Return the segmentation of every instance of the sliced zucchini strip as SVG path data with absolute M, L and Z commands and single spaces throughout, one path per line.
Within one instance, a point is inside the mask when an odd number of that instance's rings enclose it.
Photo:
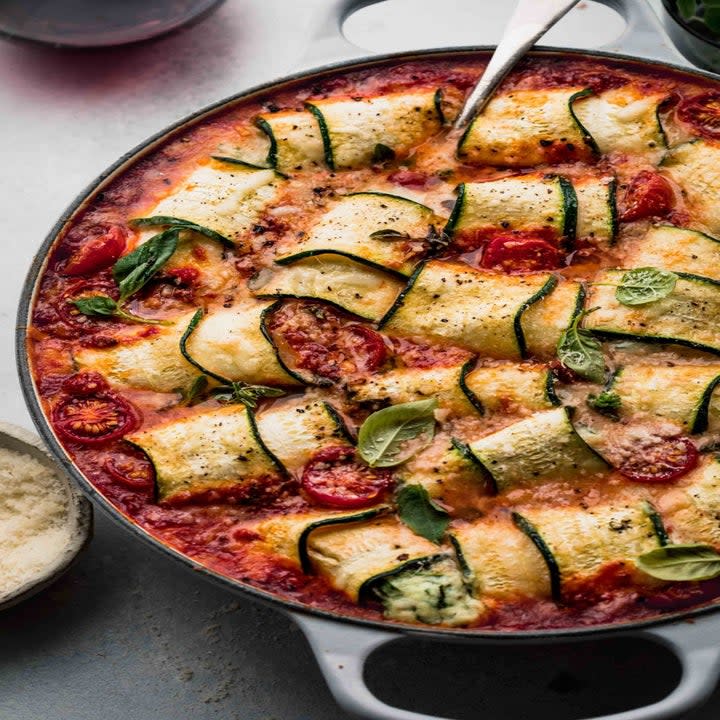
M 328 526 L 320 527 L 307 536 L 307 554 L 313 571 L 326 578 L 333 587 L 343 592 L 356 602 L 377 581 L 400 572 L 405 568 L 427 564 L 450 554 L 431 542 L 415 534 L 394 517 L 381 516 L 361 524 Z
M 582 309 L 585 293 L 583 286 L 579 282 L 568 280 L 561 280 L 551 292 L 534 303 L 523 313 L 520 322 L 526 341 L 527 355 L 542 359 L 547 359 L 555 357 L 558 343 L 563 333 L 571 324 L 576 316 Z
M 427 340 L 455 345 L 498 358 L 520 359 L 526 351 L 525 337 L 520 321 L 525 311 L 553 288 L 557 281 L 554 275 L 546 273 L 509 276 L 480 271 L 458 262 L 430 261 L 420 266 L 393 307 L 381 321 L 381 325 L 388 333 L 406 336 L 420 336 Z
M 585 239 L 595 243 L 613 244 L 617 233 L 618 223 L 616 204 L 616 182 L 614 178 L 586 178 L 581 180 L 576 180 L 573 184 L 577 197 L 578 213 L 576 234 L 579 239 Z
M 440 624 L 453 627 L 464 626 L 477 621 L 485 612 L 485 605 L 473 596 L 466 578 L 453 557 L 445 557 L 413 567 L 407 568 L 374 583 L 371 589 L 384 605 L 384 617 L 398 622 L 413 623 L 421 622 L 432 625 Z
M 575 431 L 566 408 L 559 408 L 540 412 L 489 435 L 469 443 L 470 450 L 492 477 L 499 492 L 505 492 L 519 486 L 535 485 L 546 480 L 582 479 L 608 469 L 607 464 Z
M 647 342 L 674 343 L 720 354 L 720 328 L 717 322 L 720 311 L 720 283 L 694 275 L 681 274 L 672 293 L 663 299 L 642 305 L 628 306 L 620 304 L 615 296 L 615 286 L 619 285 L 626 270 L 611 269 L 597 275 L 591 290 L 588 307 L 599 308 L 587 315 L 583 322 L 586 328 L 610 336 L 626 336 Z
M 718 511 L 720 504 L 720 462 L 717 457 L 706 457 L 700 466 L 682 479 L 681 486 L 663 495 L 657 503 L 657 507 L 663 519 L 672 543 L 706 543 L 720 547 L 720 519 Z
M 431 89 L 411 93 L 400 92 L 369 98 L 331 98 L 309 102 L 308 107 L 318 120 L 322 135 L 326 162 L 331 169 L 359 168 L 370 165 L 376 156 L 378 144 L 383 146 L 399 157 L 406 155 L 413 147 L 421 143 L 441 129 L 443 120 L 437 101 L 437 90 Z
M 472 413 L 476 408 L 463 391 L 461 385 L 463 375 L 469 364 L 465 363 L 446 367 L 437 366 L 428 368 L 401 368 L 374 374 L 349 386 L 353 400 L 359 402 L 367 402 L 388 401 L 392 404 L 406 403 L 433 397 L 437 398 L 439 407 L 449 410 L 453 413 L 462 414 Z
M 324 167 L 324 144 L 317 119 L 311 112 L 280 111 L 275 113 L 267 113 L 259 115 L 256 122 L 258 126 L 269 137 L 270 145 L 266 161 L 272 167 L 282 172 L 290 172 Z
M 488 482 L 487 474 L 464 443 L 455 439 L 451 441 L 446 435 L 438 435 L 430 446 L 418 453 L 397 469 L 397 473 L 400 480 L 408 484 L 418 484 L 426 489 L 431 498 L 441 501 L 443 505 L 457 512 L 476 510 L 483 498 L 490 494 L 492 487 Z
M 673 271 L 690 273 L 720 281 L 720 240 L 700 232 L 668 225 L 659 225 L 650 229 L 645 236 L 629 244 L 624 263 L 627 267 L 656 267 Z
M 323 300 L 365 319 L 377 321 L 389 310 L 403 287 L 403 282 L 394 276 L 341 256 L 326 254 L 296 261 L 291 265 L 277 268 L 267 282 L 259 287 L 254 285 L 253 290 L 258 297 L 286 297 Z
M 318 450 L 331 445 L 352 445 L 347 428 L 337 412 L 328 402 L 301 400 L 271 407 L 259 413 L 256 419 L 259 435 L 270 450 L 290 473 L 298 473 Z
M 377 192 L 361 192 L 345 196 L 311 229 L 306 237 L 294 245 L 293 252 L 276 259 L 279 264 L 289 264 L 306 257 L 327 254 L 346 256 L 372 266 L 406 276 L 412 273 L 415 263 L 410 258 L 417 253 L 417 244 L 427 237 L 434 219 L 433 211 L 428 207 L 403 197 Z M 400 236 L 382 236 L 391 232 Z
M 607 563 L 623 563 L 634 568 L 634 561 L 638 556 L 659 546 L 660 542 L 646 503 L 631 497 L 625 502 L 619 500 L 610 505 L 602 505 L 585 509 L 578 507 L 535 507 L 522 509 L 521 516 L 533 526 L 550 555 L 547 559 L 550 567 L 555 564 L 559 572 L 560 592 L 570 583 L 574 584 L 588 581 Z
M 167 216 L 190 221 L 215 231 L 239 247 L 245 250 L 247 233 L 258 220 L 265 207 L 275 199 L 281 180 L 273 169 L 261 169 L 248 165 L 211 159 L 193 173 L 178 187 L 151 209 L 146 212 L 144 216 Z
M 457 237 L 466 234 L 476 234 L 501 229 L 509 231 L 533 231 L 555 238 L 567 237 L 574 238 L 577 214 L 577 200 L 571 184 L 559 176 L 540 177 L 530 176 L 519 176 L 484 182 L 465 183 L 459 186 L 457 200 L 445 231 Z
M 252 413 L 241 405 L 231 405 L 173 420 L 145 431 L 125 436 L 128 440 L 146 452 L 155 467 L 158 499 L 170 500 L 205 491 L 229 488 L 255 479 L 283 475 L 282 468 L 258 435 Z
M 684 201 L 692 217 L 704 225 L 704 229 L 713 234 L 720 234 L 720 145 L 707 140 L 695 140 L 677 146 L 668 151 L 661 164 L 662 169 L 682 188 Z
M 652 159 L 659 160 L 666 143 L 658 112 L 662 103 L 667 97 L 667 93 L 648 93 L 634 85 L 627 85 L 622 87 L 608 90 L 598 95 L 589 95 L 578 100 L 572 107 L 577 118 L 588 131 L 603 154 L 618 152 L 645 155 Z
M 263 315 L 271 303 L 250 300 L 241 302 L 228 309 L 216 309 L 204 318 L 187 343 L 191 357 L 208 369 L 231 380 L 264 385 L 294 385 L 298 382 L 285 371 L 278 361 L 275 350 L 263 334 L 260 326 Z M 173 392 L 186 387 L 198 376 L 198 370 L 185 360 L 180 351 L 180 340 L 194 313 L 179 317 L 170 326 L 158 326 L 156 333 L 145 338 L 131 337 L 110 348 L 78 348 L 74 356 L 75 365 L 80 369 L 87 368 L 100 372 L 112 383 L 159 392 Z
M 507 517 L 490 517 L 460 526 L 453 531 L 464 559 L 474 575 L 474 594 L 481 599 L 506 600 L 525 598 L 551 598 L 550 578 L 545 560 L 534 543 Z
M 703 432 L 708 428 L 709 411 L 717 412 L 717 406 L 712 406 L 713 393 L 720 380 L 720 363 L 705 365 L 685 365 L 661 366 L 637 364 L 622 368 L 615 376 L 611 389 L 621 397 L 620 413 L 624 416 L 639 415 L 670 420 L 680 425 L 686 432 L 695 433 Z
M 579 87 L 535 90 L 516 90 L 509 93 L 494 96 L 483 111 L 472 121 L 459 143 L 457 154 L 460 159 L 471 164 L 514 167 L 529 167 L 545 163 L 553 163 L 558 156 L 587 161 L 594 157 L 594 143 L 573 112 L 577 100 L 587 94 L 588 90 Z
M 388 506 L 380 506 L 372 508 L 359 510 L 331 512 L 325 511 L 313 511 L 305 513 L 274 516 L 259 522 L 253 528 L 261 537 L 267 549 L 275 554 L 294 560 L 306 573 L 312 571 L 307 553 L 307 539 L 313 531 L 323 526 L 333 526 L 366 521 L 388 511 Z
M 522 364 L 504 363 L 496 365 L 478 367 L 464 376 L 463 389 L 476 406 L 482 407 L 486 413 L 505 412 L 544 410 L 560 404 L 554 390 L 554 376 L 547 366 Z

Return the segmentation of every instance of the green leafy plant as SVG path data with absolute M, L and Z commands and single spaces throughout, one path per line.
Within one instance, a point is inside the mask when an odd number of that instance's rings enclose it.
M 364 422 L 360 428 L 358 436 L 358 451 L 362 458 L 372 467 L 389 467 L 399 465 L 413 455 L 421 446 L 415 445 L 409 450 L 406 446 L 407 442 L 423 436 L 426 446 L 432 440 L 435 424 L 434 411 L 437 407 L 437 399 L 424 400 L 400 404 L 388 407 L 371 414 Z
M 580 323 L 584 317 L 596 309 L 592 309 L 578 314 L 570 325 L 565 331 L 558 342 L 557 355 L 562 363 L 582 377 L 597 383 L 603 383 L 605 379 L 605 363 L 600 341 L 589 331 L 580 327 Z
M 259 399 L 266 397 L 279 397 L 287 394 L 282 389 L 230 380 L 205 368 L 190 355 L 187 346 L 187 342 L 199 324 L 204 315 L 203 309 L 198 309 L 194 314 L 188 326 L 181 337 L 179 345 L 181 353 L 186 360 L 208 378 L 214 379 L 220 384 L 210 390 L 219 401 L 229 403 L 240 403 L 249 408 L 255 408 Z
M 720 554 L 713 547 L 699 544 L 670 544 L 654 549 L 638 557 L 637 564 L 642 571 L 658 579 L 670 581 L 697 581 L 710 579 L 720 576 Z
M 609 391 L 603 391 L 599 395 L 589 394 L 587 400 L 587 404 L 593 409 L 600 413 L 616 418 L 621 407 L 621 398 L 617 393 Z
M 406 239 L 410 239 L 411 236 L 408 233 L 395 230 L 391 228 L 387 228 L 372 232 L 369 238 L 390 241 Z
M 450 521 L 448 513 L 431 499 L 426 489 L 420 485 L 403 485 L 398 492 L 396 499 L 398 510 L 398 514 L 402 522 L 417 534 L 435 543 L 439 543 L 445 533 Z
M 705 34 L 709 34 L 715 36 L 720 36 L 720 0 L 676 0 L 676 6 L 681 19 L 689 26 L 694 28 Z
M 631 269 L 623 275 L 615 293 L 617 301 L 622 304 L 630 306 L 647 304 L 664 298 L 672 293 L 679 277 L 673 272 L 652 267 Z
M 211 229 L 193 222 L 179 218 L 168 216 L 153 216 L 145 218 L 136 218 L 129 221 L 130 225 L 136 227 L 165 227 L 169 230 L 184 230 L 193 232 L 220 243 L 225 247 L 234 248 L 236 244 L 225 236 Z
M 390 147 L 381 143 L 377 143 L 374 148 L 371 160 L 373 164 L 382 164 L 394 160 L 396 155 L 394 150 Z
M 72 301 L 79 312 L 91 317 L 114 317 L 128 322 L 140 324 L 167 324 L 166 321 L 147 318 L 138 316 L 123 310 L 119 304 L 109 296 L 100 294 L 79 298 Z

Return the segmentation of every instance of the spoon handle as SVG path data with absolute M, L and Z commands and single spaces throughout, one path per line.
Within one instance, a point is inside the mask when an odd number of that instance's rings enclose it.
M 467 99 L 455 123 L 456 128 L 463 127 L 478 113 L 482 110 L 501 81 L 532 45 L 580 0 L 519 0 L 513 14 L 504 30 L 503 35 L 485 71 Z

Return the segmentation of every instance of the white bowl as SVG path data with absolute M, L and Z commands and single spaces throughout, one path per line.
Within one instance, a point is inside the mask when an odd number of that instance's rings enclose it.
M 51 584 L 66 571 L 89 541 L 92 534 L 92 507 L 88 500 L 80 494 L 74 483 L 59 464 L 52 459 L 45 449 L 39 437 L 24 429 L 4 422 L 0 422 L 0 448 L 28 455 L 35 459 L 53 471 L 64 485 L 69 497 L 69 513 L 68 522 L 71 527 L 70 539 L 62 553 L 54 558 L 33 578 L 18 586 L 0 599 L 0 610 L 10 607 L 33 595 Z

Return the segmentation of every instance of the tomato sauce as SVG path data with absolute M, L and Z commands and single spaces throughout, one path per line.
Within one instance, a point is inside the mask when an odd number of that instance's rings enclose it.
M 306 100 L 338 96 L 362 98 L 393 91 L 444 86 L 451 101 L 459 102 L 480 76 L 486 62 L 461 56 L 455 59 L 422 60 L 328 74 L 233 103 L 171 133 L 168 139 L 136 160 L 75 214 L 50 248 L 47 266 L 39 281 L 28 337 L 28 351 L 43 410 L 79 469 L 116 510 L 152 536 L 216 572 L 283 598 L 354 617 L 381 619 L 380 605 L 353 603 L 318 577 L 305 574 L 289 560 L 268 555 L 250 524 L 259 518 L 301 512 L 317 507 L 318 495 L 330 506 L 332 493 L 311 478 L 262 478 L 241 491 L 211 491 L 160 503 L 155 499 L 152 470 L 143 454 L 122 439 L 132 428 L 147 427 L 187 414 L 175 395 L 109 387 L 102 377 L 76 375 L 72 352 L 79 347 L 108 348 L 157 332 L 153 327 L 124 325 L 108 317 L 89 317 L 77 311 L 76 300 L 102 294 L 116 301 L 119 295 L 109 267 L 123 253 L 137 246 L 139 235 L 126 221 L 144 215 L 218 147 L 235 146 L 258 139 L 253 119 L 260 112 L 302 108 Z M 292 190 L 281 196 L 252 229 L 249 253 L 196 244 L 187 265 L 159 274 L 131 303 L 130 311 L 163 319 L 200 306 L 228 306 L 249 294 L 246 284 L 311 227 L 337 197 L 357 189 L 408 190 L 446 217 L 458 184 L 517 174 L 505 168 L 471 167 L 454 160 L 454 139 L 444 131 L 416 149 L 400 167 L 341 171 L 320 170 L 292 176 Z M 473 357 L 466 349 L 392 336 L 327 304 L 288 300 L 267 324 L 287 362 L 319 383 L 319 395 L 354 415 L 338 382 L 343 378 L 370 376 L 379 369 L 448 367 Z M 507 630 L 558 628 L 638 620 L 715 600 L 720 594 L 720 580 L 637 589 L 627 568 L 611 567 L 590 585 L 570 589 L 566 606 L 544 601 L 510 601 L 497 605 L 478 627 Z M 602 91 L 632 82 L 647 92 L 661 90 L 676 99 L 663 112 L 673 117 L 679 100 L 679 124 L 715 137 L 715 96 L 692 100 L 707 88 L 704 81 L 628 63 L 551 58 L 523 60 L 501 89 L 534 89 L 575 85 Z M 601 267 L 621 264 L 623 241 L 647 229 L 649 218 L 684 217 L 683 200 L 675 188 L 638 200 L 652 169 L 636 158 L 615 154 L 598 159 L 592 170 L 616 174 L 625 217 L 616 246 L 599 249 L 591 243 L 581 244 L 566 256 L 550 243 L 558 239 L 538 233 L 530 241 L 538 264 L 524 270 L 550 269 L 567 277 L 586 277 Z M 517 491 L 510 502 L 575 503 L 578 489 L 564 482 L 547 483 L 540 491 Z M 479 236 L 443 249 L 442 254 L 481 268 L 491 237 Z M 569 150 L 555 156 L 553 165 L 533 169 L 581 178 L 588 168 Z M 619 473 L 612 473 L 582 496 L 588 507 L 601 502 L 627 482 Z M 509 498 L 484 497 L 459 521 L 502 511 Z M 510 422 L 502 417 L 491 420 L 467 419 L 453 429 L 491 431 Z M 494 270 L 512 262 L 513 251 L 496 244 Z M 194 263 L 217 262 L 223 274 L 212 281 Z M 383 473 L 376 474 L 376 495 L 380 498 L 392 483 Z M 577 377 L 558 368 L 562 383 L 583 388 Z M 348 460 L 339 457 L 315 459 L 330 464 Z M 343 489 L 352 507 L 353 484 Z

